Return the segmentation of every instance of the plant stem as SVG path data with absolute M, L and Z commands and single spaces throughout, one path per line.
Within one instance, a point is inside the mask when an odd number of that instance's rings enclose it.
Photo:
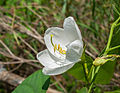
M 106 55 L 110 46 L 111 41 L 114 29 L 114 25 L 113 23 L 111 28 L 109 37 L 106 49 L 104 55 Z
M 96 69 L 95 74 L 93 69 L 92 75 L 91 84 L 89 88 L 88 93 L 90 93 L 94 83 L 94 81 L 98 72 L 100 68 L 100 67 L 99 65 Z
M 90 81 L 91 75 L 94 69 L 94 65 L 93 64 L 88 75 L 88 78 Z
M 89 88 L 88 93 L 90 93 L 93 86 L 93 83 L 92 83 Z
M 105 56 L 108 52 L 112 38 L 113 33 L 114 29 L 114 28 L 119 20 L 120 18 L 120 17 L 112 24 L 109 37 L 106 49 L 105 50 L 104 54 Z
M 89 82 L 86 71 L 85 66 L 85 64 L 82 64 L 85 77 L 86 80 L 89 85 Z
M 108 49 L 108 51 L 115 50 L 113 49 L 120 48 L 120 45 L 113 47 Z

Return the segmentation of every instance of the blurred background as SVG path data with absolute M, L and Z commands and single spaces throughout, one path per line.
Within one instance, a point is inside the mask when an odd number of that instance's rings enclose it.
M 45 49 L 46 47 L 43 40 L 44 32 L 45 32 L 47 28 L 55 26 L 62 27 L 64 19 L 69 16 L 73 16 L 77 23 L 81 31 L 83 38 L 84 41 L 87 47 L 86 49 L 86 53 L 92 57 L 94 60 L 104 48 L 107 42 L 112 21 L 113 22 L 118 17 L 117 12 L 119 12 L 120 6 L 119 8 L 120 2 L 120 0 L 1 0 L 0 3 L 0 73 L 3 71 L 7 71 L 5 76 L 5 74 L 4 73 L 0 74 L 0 93 L 11 93 L 17 85 L 17 83 L 19 84 L 18 80 L 14 80 L 19 78 L 23 79 L 25 78 L 34 72 L 42 68 L 42 66 L 36 59 L 36 54 L 41 51 Z M 51 81 L 50 88 L 54 91 L 59 91 L 63 93 L 79 93 L 79 89 L 85 85 L 82 81 L 76 79 L 70 75 L 66 73 L 63 74 L 58 76 L 55 76 L 51 77 Z M 104 91 L 110 91 L 118 89 L 120 89 L 120 62 L 119 64 L 117 61 L 114 75 L 109 85 L 98 85 L 98 88 L 96 89 L 96 93 L 101 93 Z M 47 92 L 50 93 L 60 93 L 58 92 Z M 10 77 L 7 79 L 5 78 Z

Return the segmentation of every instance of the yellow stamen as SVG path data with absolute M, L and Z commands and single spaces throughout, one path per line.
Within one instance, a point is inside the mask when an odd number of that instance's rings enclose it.
M 55 35 L 51 34 L 51 38 L 52 37 Z
M 54 53 L 57 49 L 59 52 L 59 53 L 64 54 L 66 54 L 66 51 L 65 50 L 61 50 L 63 49 L 61 48 L 59 43 L 57 48 L 57 44 L 55 44 L 54 46 L 53 41 L 52 39 L 54 35 L 52 33 L 51 35 L 51 43 L 54 48 Z
M 57 49 L 57 44 L 55 44 L 54 49 L 54 53 Z
M 62 48 L 60 46 L 59 52 L 62 54 Z
M 54 45 L 52 40 L 53 34 L 51 34 L 51 43 L 54 48 Z
M 64 50 L 62 50 L 62 54 L 66 54 L 66 51 Z
M 58 51 L 60 48 L 60 44 L 58 44 Z

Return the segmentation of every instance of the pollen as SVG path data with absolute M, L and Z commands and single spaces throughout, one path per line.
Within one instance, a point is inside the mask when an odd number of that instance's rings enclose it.
M 60 44 L 58 44 L 58 51 L 60 48 Z
M 66 54 L 66 51 L 64 50 L 62 50 L 62 54 Z
M 60 46 L 60 49 L 58 50 L 62 55 L 62 48 Z
M 51 34 L 51 38 L 52 37 L 55 35 Z

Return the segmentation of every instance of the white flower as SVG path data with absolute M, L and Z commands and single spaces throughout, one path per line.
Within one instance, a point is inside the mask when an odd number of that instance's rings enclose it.
M 75 63 L 80 61 L 81 60 L 80 58 L 82 54 L 83 50 L 83 43 L 81 33 L 76 23 L 73 18 L 74 17 L 69 17 L 64 20 L 63 28 L 53 27 L 47 29 L 45 33 L 44 40 L 47 47 L 47 49 L 46 49 L 41 52 L 37 54 L 37 58 L 44 67 L 42 71 L 43 71 L 44 74 L 49 75 L 57 75 L 63 73 L 72 67 Z

